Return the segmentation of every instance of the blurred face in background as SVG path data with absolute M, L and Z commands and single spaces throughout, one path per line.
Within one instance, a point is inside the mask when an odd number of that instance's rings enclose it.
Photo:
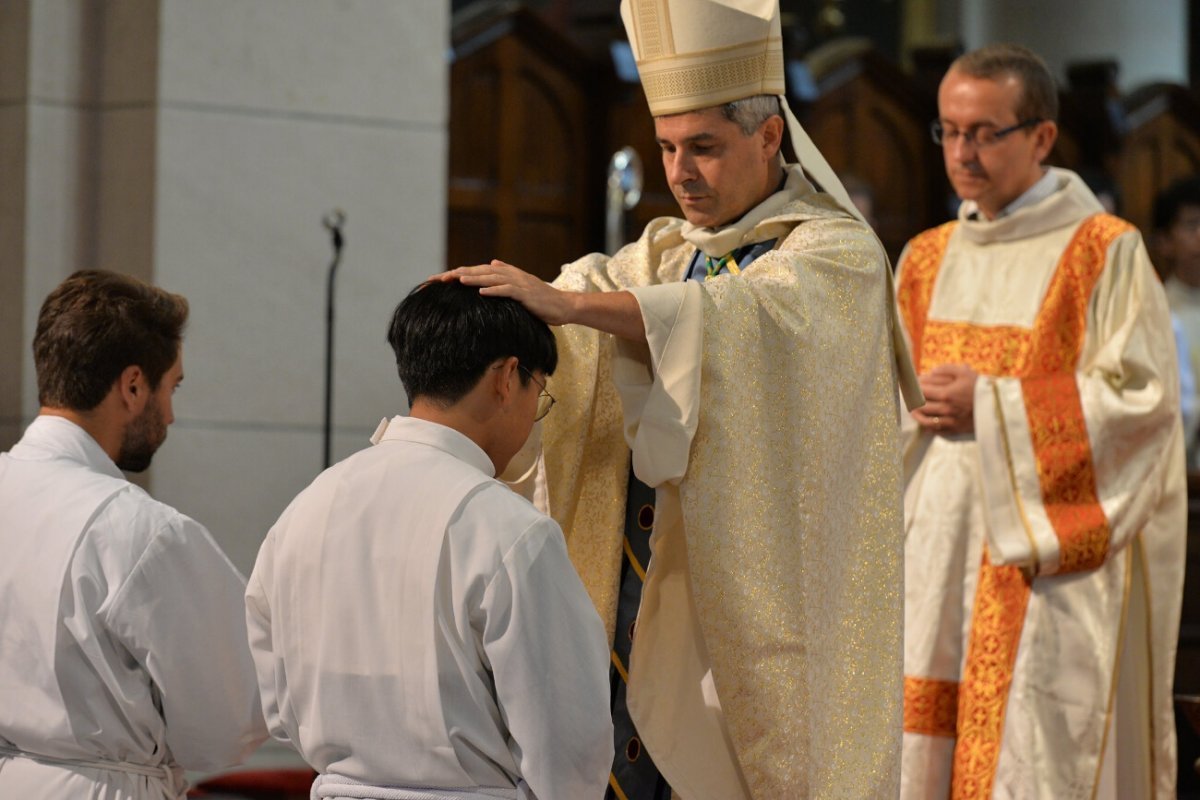
M 1167 262 L 1166 270 L 1178 280 L 1188 285 L 1200 287 L 1200 205 L 1183 204 L 1180 208 L 1173 222 L 1164 234 L 1158 237 L 1160 252 Z

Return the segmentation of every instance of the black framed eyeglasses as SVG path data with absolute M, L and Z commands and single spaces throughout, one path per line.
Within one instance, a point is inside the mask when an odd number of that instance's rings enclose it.
M 935 144 L 943 146 L 950 146 L 960 139 L 977 148 L 984 148 L 994 145 L 1009 135 L 1017 131 L 1035 126 L 1045 121 L 1041 118 L 1031 118 L 1019 122 L 1011 126 L 999 129 L 988 126 L 981 126 L 970 128 L 964 131 L 952 128 L 946 128 L 940 120 L 934 120 L 930 126 L 931 138 Z
M 547 415 L 556 402 L 555 398 L 547 391 L 545 384 L 537 380 L 531 371 L 522 365 L 518 364 L 518 366 L 539 388 L 538 403 L 534 421 L 539 421 Z

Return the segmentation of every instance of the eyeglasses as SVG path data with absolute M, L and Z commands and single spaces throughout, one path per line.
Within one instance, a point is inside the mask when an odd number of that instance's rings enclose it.
M 522 365 L 518 364 L 518 366 L 540 389 L 536 414 L 534 418 L 534 422 L 540 421 L 547 415 L 555 403 L 555 399 L 546 389 L 545 384 L 537 380 L 534 376 L 532 372 Z
M 979 126 L 970 128 L 964 131 L 952 128 L 946 128 L 940 120 L 934 120 L 930 126 L 931 138 L 935 144 L 943 146 L 951 146 L 961 138 L 965 142 L 977 148 L 986 148 L 996 144 L 1007 136 L 1019 130 L 1036 126 L 1042 122 L 1042 118 L 1030 118 L 1008 127 L 996 130 L 993 126 Z

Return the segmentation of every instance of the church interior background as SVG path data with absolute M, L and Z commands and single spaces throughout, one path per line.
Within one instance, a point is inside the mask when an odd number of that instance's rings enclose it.
M 248 573 L 265 532 L 287 503 L 323 466 L 326 288 L 333 251 L 325 217 L 343 211 L 345 240 L 335 291 L 332 442 L 334 460 L 361 448 L 380 419 L 406 410 L 384 334 L 391 308 L 415 283 L 447 267 L 498 256 L 550 276 L 564 260 L 605 247 L 605 169 L 614 150 L 630 145 L 644 158 L 644 199 L 621 224 L 622 236 L 672 208 L 654 153 L 649 117 L 627 64 L 616 0 L 452 0 L 448 3 L 355 0 L 3 0 L 0 17 L 0 450 L 9 448 L 38 410 L 29 343 L 38 308 L 49 290 L 77 268 L 107 268 L 139 275 L 188 297 L 192 311 L 184 352 L 186 382 L 175 400 L 177 420 L 144 483 L 159 498 L 204 523 L 240 569 Z M 1064 89 L 1064 132 L 1058 163 L 1109 176 L 1126 200 L 1126 216 L 1141 226 L 1148 222 L 1148 198 L 1172 179 L 1200 170 L 1199 0 L 781 0 L 792 104 L 834 166 L 873 185 L 880 234 L 894 257 L 907 238 L 951 213 L 939 155 L 926 136 L 938 79 L 954 54 L 994 40 L 1024 43 L 1045 57 Z M 1189 567 L 1176 691 L 1200 695 L 1200 578 L 1200 510 L 1189 528 Z M 1200 746 L 1181 716 L 1181 796 L 1200 795 L 1193 765 Z

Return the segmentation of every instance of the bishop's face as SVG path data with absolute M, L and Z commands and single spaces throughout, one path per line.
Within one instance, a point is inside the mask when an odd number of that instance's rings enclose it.
M 667 181 L 686 220 L 700 227 L 717 227 L 735 221 L 773 192 L 775 176 L 772 170 L 778 152 L 779 140 L 771 120 L 764 122 L 753 134 L 745 135 L 737 124 L 727 119 L 718 107 L 655 118 L 656 138 L 660 147 Z

